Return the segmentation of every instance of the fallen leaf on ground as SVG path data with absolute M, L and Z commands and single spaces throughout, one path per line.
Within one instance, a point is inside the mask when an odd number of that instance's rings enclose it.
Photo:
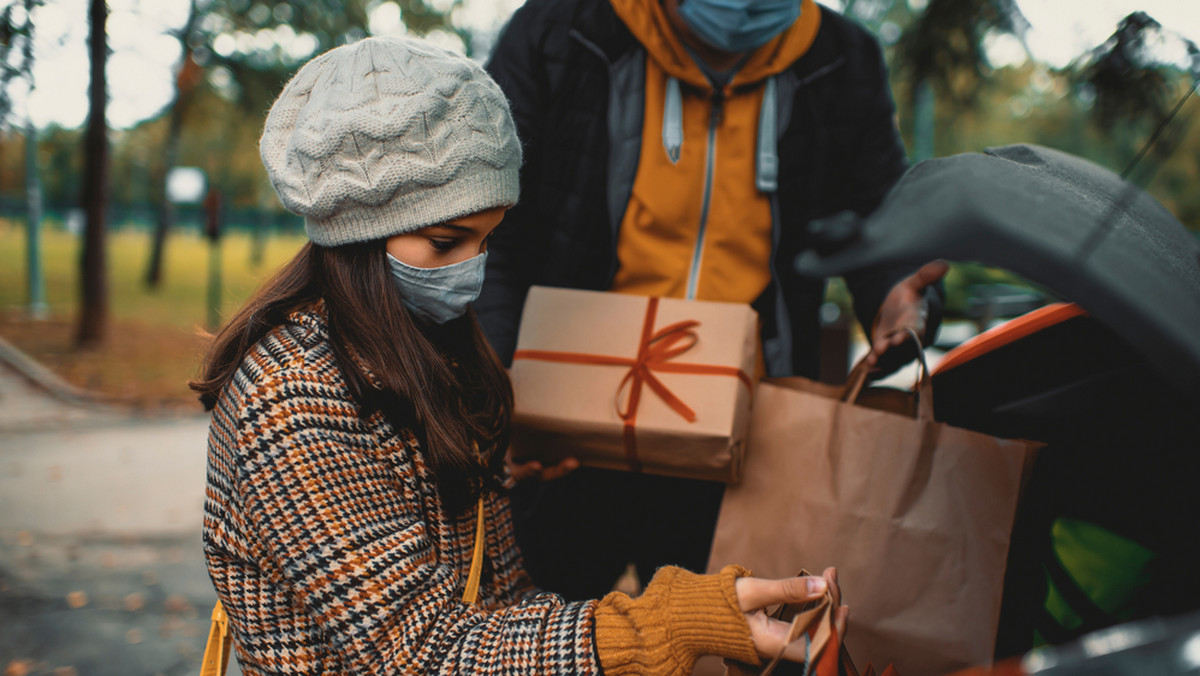
M 176 594 L 168 596 L 165 602 L 165 610 L 169 613 L 184 613 L 193 608 L 190 602 L 186 597 Z
M 168 616 L 159 626 L 159 633 L 162 638 L 168 638 L 185 627 L 185 623 L 181 618 Z
M 128 594 L 124 599 L 124 605 L 125 609 L 131 612 L 136 612 L 145 608 L 145 598 L 139 593 Z

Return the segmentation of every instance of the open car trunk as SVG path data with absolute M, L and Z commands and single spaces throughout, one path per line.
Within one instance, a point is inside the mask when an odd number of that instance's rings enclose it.
M 865 219 L 841 216 L 813 225 L 817 249 L 801 255 L 795 263 L 802 273 L 832 277 L 867 265 L 905 263 L 916 267 L 932 259 L 978 262 L 1015 273 L 1068 301 L 983 334 L 948 355 L 934 375 L 935 415 L 945 422 L 999 436 L 1035 439 L 1046 443 L 1030 478 L 1013 533 L 997 656 L 1016 655 L 1039 643 L 1062 643 L 1095 629 L 1151 615 L 1175 615 L 1200 608 L 1200 577 L 1193 574 L 1197 551 L 1195 524 L 1200 523 L 1200 319 L 1200 241 L 1151 196 L 1102 167 L 1063 152 L 1032 145 L 1017 145 L 926 161 L 911 168 L 876 211 Z

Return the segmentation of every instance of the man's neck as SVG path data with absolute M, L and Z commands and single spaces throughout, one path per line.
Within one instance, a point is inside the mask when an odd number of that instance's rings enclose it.
M 703 60 L 714 71 L 727 71 L 739 65 L 746 53 L 732 53 L 716 49 L 701 40 L 695 35 L 679 13 L 679 0 L 662 0 L 663 4 L 672 27 L 680 38 L 690 49 L 691 53 Z

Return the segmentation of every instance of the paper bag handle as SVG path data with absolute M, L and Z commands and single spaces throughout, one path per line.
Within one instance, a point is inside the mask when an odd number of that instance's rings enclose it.
M 893 331 L 889 336 L 899 332 L 905 332 L 916 343 L 919 368 L 917 379 L 913 387 L 917 393 L 918 399 L 917 419 L 924 421 L 933 421 L 933 398 L 930 371 L 925 357 L 923 345 L 919 335 L 911 327 Z M 864 387 L 870 370 L 864 355 L 855 365 L 849 374 L 841 396 L 841 400 L 848 403 L 856 402 Z

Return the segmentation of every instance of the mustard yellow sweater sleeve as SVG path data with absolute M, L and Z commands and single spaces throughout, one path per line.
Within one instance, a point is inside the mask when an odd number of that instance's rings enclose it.
M 732 564 L 715 575 L 700 575 L 675 567 L 664 567 L 658 571 L 641 596 L 634 599 L 618 591 L 607 595 L 599 602 L 594 615 L 596 648 L 604 673 L 610 676 L 629 674 L 689 675 L 697 658 L 702 655 L 717 655 L 752 664 L 759 662 L 745 617 L 739 609 L 734 585 L 737 578 L 748 575 L 748 571 Z

